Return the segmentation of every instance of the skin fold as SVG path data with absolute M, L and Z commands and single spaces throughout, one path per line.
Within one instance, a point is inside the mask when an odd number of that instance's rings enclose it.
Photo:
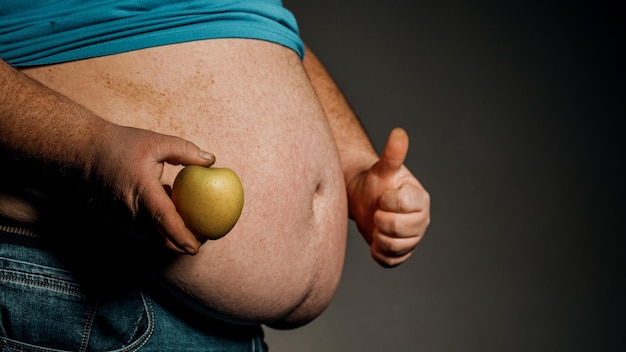
M 147 213 L 154 224 L 154 236 L 163 236 L 168 247 L 178 253 L 156 275 L 165 289 L 195 309 L 222 320 L 243 324 L 266 324 L 279 328 L 293 328 L 307 323 L 319 315 L 331 301 L 340 280 L 345 250 L 348 219 L 353 219 L 371 247 L 373 258 L 387 268 L 401 264 L 412 254 L 430 222 L 429 195 L 403 163 L 408 147 L 408 137 L 402 129 L 395 129 L 379 158 L 345 99 L 310 48 L 303 62 L 293 51 L 276 44 L 254 40 L 222 39 L 163 46 L 110 56 L 16 71 L 5 65 L 0 68 L 1 97 L 13 97 L 0 106 L 2 147 L 27 158 L 45 160 L 56 167 L 75 170 L 87 180 L 96 179 L 135 217 Z M 244 186 L 246 202 L 240 220 L 230 234 L 217 241 L 200 242 L 185 227 L 166 192 L 181 166 L 189 164 L 231 168 L 239 175 Z M 25 222 L 36 222 L 39 210 L 24 197 L 0 193 L 1 215 Z

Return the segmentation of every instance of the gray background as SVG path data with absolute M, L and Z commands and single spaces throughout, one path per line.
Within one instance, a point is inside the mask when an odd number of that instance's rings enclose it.
M 289 331 L 266 330 L 270 351 L 623 351 L 625 343 L 623 270 L 624 242 L 623 128 L 617 124 L 625 115 L 624 9 L 606 2 L 545 1 L 541 2 L 385 1 L 284 1 L 299 19 L 301 34 L 323 60 L 352 103 L 380 152 L 390 128 L 402 125 L 412 138 L 407 163 L 432 196 L 432 224 L 414 256 L 400 268 L 384 269 L 374 263 L 362 238 L 351 224 L 344 275 L 335 300 L 319 319 L 300 329 Z

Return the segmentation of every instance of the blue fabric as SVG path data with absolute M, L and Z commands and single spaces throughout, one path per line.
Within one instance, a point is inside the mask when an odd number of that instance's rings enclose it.
M 107 55 L 156 46 L 196 40 L 223 38 L 245 38 L 271 41 L 295 50 L 303 58 L 304 48 L 300 38 L 296 21 L 291 12 L 284 8 L 280 0 L 222 0 L 218 1 L 196 0 L 61 0 L 10 0 L 0 2 L 0 58 L 14 66 L 27 66 L 49 64 Z
M 242 351 L 267 352 L 267 347 L 263 340 L 263 329 L 259 326 L 236 326 L 219 322 L 200 316 L 176 302 L 157 295 L 148 287 L 119 284 L 125 281 L 118 276 L 110 280 L 101 280 L 95 272 L 89 278 L 104 284 L 97 289 L 85 284 L 74 268 L 48 250 L 39 249 L 37 240 L 14 234 L 0 231 L 0 351 L 36 352 L 55 351 L 204 351 L 237 352 Z M 112 259 L 102 265 L 110 267 Z

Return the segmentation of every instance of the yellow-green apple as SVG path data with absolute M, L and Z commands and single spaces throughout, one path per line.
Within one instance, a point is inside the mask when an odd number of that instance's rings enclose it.
M 227 234 L 236 224 L 243 210 L 244 198 L 242 183 L 236 173 L 228 168 L 205 167 L 194 165 L 189 165 L 182 169 L 175 178 L 172 188 L 172 200 L 186 225 L 191 231 L 199 237 L 215 240 Z

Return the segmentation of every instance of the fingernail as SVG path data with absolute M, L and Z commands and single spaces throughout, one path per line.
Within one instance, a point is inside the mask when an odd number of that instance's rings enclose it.
M 211 160 L 215 160 L 215 156 L 212 154 L 203 150 L 200 150 L 200 156 L 204 158 L 204 159 Z
M 197 253 L 197 249 L 187 246 L 188 247 L 184 247 L 184 251 L 188 254 L 191 255 L 195 255 Z

